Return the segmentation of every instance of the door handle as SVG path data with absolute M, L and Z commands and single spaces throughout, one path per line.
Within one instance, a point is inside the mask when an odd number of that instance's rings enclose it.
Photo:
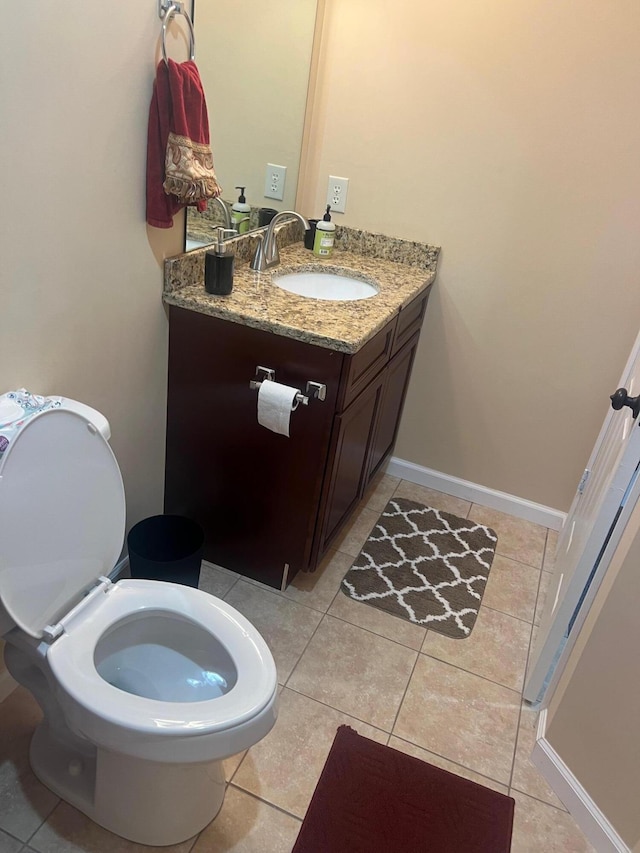
M 629 397 L 628 393 L 626 388 L 619 388 L 610 396 L 612 408 L 615 410 L 619 410 L 626 406 L 630 407 L 635 420 L 640 412 L 640 395 L 633 397 Z

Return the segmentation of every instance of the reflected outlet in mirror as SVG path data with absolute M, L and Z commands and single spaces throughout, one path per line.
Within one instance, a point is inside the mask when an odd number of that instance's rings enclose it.
M 237 186 L 246 186 L 246 203 L 251 207 L 249 229 L 258 228 L 260 208 L 295 209 L 302 142 L 318 10 L 318 0 L 248 0 L 235 4 L 194 0 L 194 23 L 197 49 L 196 60 L 207 100 L 211 142 L 217 179 L 223 188 L 222 198 L 229 208 L 238 199 Z M 212 242 L 213 228 L 224 224 L 220 206 L 210 203 L 207 211 L 201 214 L 193 207 L 187 208 L 186 251 Z M 286 167 L 286 180 L 280 196 L 265 197 L 265 175 L 269 164 Z

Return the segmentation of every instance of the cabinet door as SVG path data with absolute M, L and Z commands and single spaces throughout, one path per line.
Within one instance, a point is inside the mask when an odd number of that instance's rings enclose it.
M 384 372 L 375 379 L 343 413 L 335 417 L 329 454 L 323 499 L 320 510 L 317 539 L 314 549 L 314 566 L 318 561 L 351 513 L 361 496 L 365 471 L 378 409 L 381 402 L 385 378 Z
M 307 568 L 313 540 L 343 360 L 341 353 L 172 306 L 170 313 L 169 373 L 165 494 L 165 512 L 187 515 L 200 523 L 206 534 L 205 559 L 277 588 L 299 570 Z M 305 390 L 307 380 L 326 383 L 326 401 L 311 400 L 308 406 L 299 405 L 291 418 L 291 434 L 288 439 L 257 424 L 257 391 L 249 388 L 258 364 L 275 369 L 276 380 Z
M 417 331 L 390 362 L 385 373 L 385 381 L 382 399 L 377 411 L 364 485 L 365 487 L 385 462 L 391 453 L 395 443 L 415 355 L 417 349 L 420 331 Z

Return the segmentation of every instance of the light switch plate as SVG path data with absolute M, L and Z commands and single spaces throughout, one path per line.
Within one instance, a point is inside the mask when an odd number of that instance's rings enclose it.
M 346 201 L 349 179 L 344 177 L 332 176 L 330 174 L 329 178 L 327 196 L 327 204 L 331 206 L 331 212 L 345 213 L 346 209 Z
M 264 197 L 279 200 L 283 200 L 284 196 L 284 191 L 286 176 L 286 166 L 284 166 L 268 163 L 266 169 Z

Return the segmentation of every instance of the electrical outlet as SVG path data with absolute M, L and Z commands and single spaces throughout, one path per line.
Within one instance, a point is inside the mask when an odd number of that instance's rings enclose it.
M 284 190 L 286 175 L 286 166 L 277 165 L 269 163 L 266 169 L 264 197 L 279 200 L 283 200 L 284 196 Z
M 331 206 L 331 212 L 345 213 L 346 207 L 346 202 L 349 179 L 343 177 L 329 176 L 327 199 L 327 204 Z

